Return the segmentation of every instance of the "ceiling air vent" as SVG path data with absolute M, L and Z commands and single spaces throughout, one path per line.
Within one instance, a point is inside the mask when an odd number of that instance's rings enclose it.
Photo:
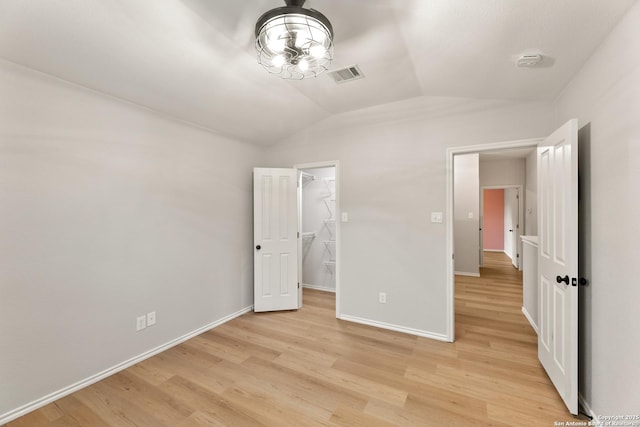
M 357 65 L 353 65 L 345 68 L 329 71 L 328 74 L 336 83 L 342 83 L 353 80 L 364 78 L 364 76 L 362 72 Z

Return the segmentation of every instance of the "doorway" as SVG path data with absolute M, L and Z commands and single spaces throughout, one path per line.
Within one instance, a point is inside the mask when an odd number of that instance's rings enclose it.
M 522 270 L 521 256 L 522 252 L 522 243 L 520 237 L 522 233 L 524 220 L 523 215 L 524 210 L 523 189 L 521 185 L 499 185 L 495 186 L 483 186 L 480 190 L 481 231 L 480 236 L 480 266 L 484 266 L 484 252 L 502 252 L 509 258 L 516 269 Z
M 299 270 L 298 275 L 301 288 L 300 297 L 300 306 L 302 306 L 302 295 L 305 289 L 313 289 L 336 294 L 336 317 L 340 316 L 339 303 L 339 271 L 340 266 L 339 249 L 340 222 L 339 217 L 339 170 L 337 161 L 325 162 L 295 165 L 299 176 L 298 199 L 298 220 L 300 237 L 299 242 L 298 256 Z
M 447 256 L 447 299 L 449 307 L 447 311 L 448 316 L 447 321 L 447 339 L 452 342 L 455 340 L 455 275 L 454 277 L 456 252 L 454 243 L 455 229 L 455 216 L 454 189 L 455 183 L 454 178 L 455 174 L 454 159 L 458 156 L 472 154 L 481 154 L 485 153 L 521 149 L 534 149 L 542 139 L 529 139 L 525 140 L 513 141 L 461 147 L 449 148 L 447 151 Z M 480 258 L 476 256 L 476 263 Z M 522 215 L 522 207 L 519 214 Z M 479 186 L 477 191 L 480 192 Z

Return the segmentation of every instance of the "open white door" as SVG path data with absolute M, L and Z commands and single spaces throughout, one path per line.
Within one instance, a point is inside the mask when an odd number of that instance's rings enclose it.
M 577 120 L 573 119 L 568 122 L 538 145 L 538 209 L 539 251 L 538 256 L 539 274 L 539 318 L 538 353 L 539 359 L 571 413 L 578 414 L 578 381 L 577 377 L 578 369 L 577 339 L 578 329 L 578 283 L 578 163 Z
M 504 236 L 505 252 L 512 260 L 512 264 L 517 268 L 517 248 L 516 241 L 514 237 L 515 233 L 515 226 L 517 221 L 515 212 L 517 201 L 516 197 L 517 191 L 515 188 L 506 188 L 504 191 Z
M 254 309 L 257 312 L 298 309 L 298 288 L 297 205 L 297 173 L 295 169 L 254 168 Z
M 513 188 L 511 189 L 505 189 L 505 204 L 507 204 L 509 223 L 504 223 L 507 228 L 509 242 L 510 252 L 512 260 L 512 265 L 517 268 L 520 268 L 519 234 L 519 197 L 520 199 L 519 188 Z

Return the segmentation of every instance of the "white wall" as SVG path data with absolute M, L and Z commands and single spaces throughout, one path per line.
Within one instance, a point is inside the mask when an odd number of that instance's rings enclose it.
M 640 330 L 638 322 L 640 264 L 637 259 L 640 252 L 640 202 L 638 186 L 640 182 L 640 60 L 640 3 L 636 3 L 564 91 L 557 103 L 556 127 L 573 116 L 579 118 L 581 130 L 579 137 L 587 156 L 581 156 L 580 169 L 582 189 L 580 238 L 583 249 L 580 269 L 590 281 L 589 286 L 580 289 L 580 311 L 584 313 L 580 349 L 580 392 L 597 415 L 636 414 L 640 413 L 640 364 L 637 359 L 640 352 Z
M 247 307 L 252 304 L 252 166 L 258 163 L 263 151 L 164 118 L 139 108 L 0 60 L 0 334 L 3 343 L 0 358 L 0 420 L 8 412 Z M 158 324 L 141 332 L 135 332 L 135 317 L 156 310 Z
M 335 200 L 329 200 L 333 197 L 335 199 L 335 181 L 327 181 L 327 178 L 335 178 L 335 167 L 307 169 L 305 171 L 315 176 L 315 180 L 310 181 L 302 187 L 302 232 L 315 232 L 316 237 L 312 239 L 303 239 L 303 284 L 320 289 L 335 291 L 335 266 L 325 266 L 324 262 L 335 260 L 336 250 L 336 244 L 330 242 L 335 240 L 335 223 L 326 223 L 325 220 L 330 219 L 335 220 Z
M 525 159 L 483 159 L 480 157 L 480 185 L 484 187 L 487 186 L 495 186 L 518 185 L 524 186 L 525 182 Z
M 349 214 L 349 223 L 341 223 L 341 301 L 339 309 L 343 314 L 402 327 L 444 338 L 447 333 L 446 266 L 446 225 L 430 223 L 430 212 L 446 212 L 446 178 L 445 163 L 447 147 L 538 137 L 550 134 L 552 111 L 549 104 L 451 98 L 417 98 L 409 100 L 343 114 L 326 120 L 281 142 L 268 151 L 271 166 L 282 166 L 331 160 L 340 160 L 341 210 Z M 387 292 L 387 304 L 378 304 L 378 292 Z
M 480 248 L 479 233 L 479 197 L 480 193 L 479 176 L 479 156 L 477 152 L 472 154 L 456 155 L 454 159 L 454 215 L 454 252 L 455 256 L 454 267 L 456 274 L 479 276 L 479 252 Z

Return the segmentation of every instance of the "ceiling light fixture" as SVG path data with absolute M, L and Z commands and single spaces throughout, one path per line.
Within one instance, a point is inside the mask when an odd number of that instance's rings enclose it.
M 258 56 L 258 62 L 268 71 L 285 79 L 303 79 L 307 77 L 314 77 L 327 70 L 333 58 L 333 30 L 330 22 L 325 16 L 316 10 L 303 8 L 304 0 L 285 0 L 286 6 L 273 9 L 263 14 L 258 20 L 255 27 L 256 45 Z

